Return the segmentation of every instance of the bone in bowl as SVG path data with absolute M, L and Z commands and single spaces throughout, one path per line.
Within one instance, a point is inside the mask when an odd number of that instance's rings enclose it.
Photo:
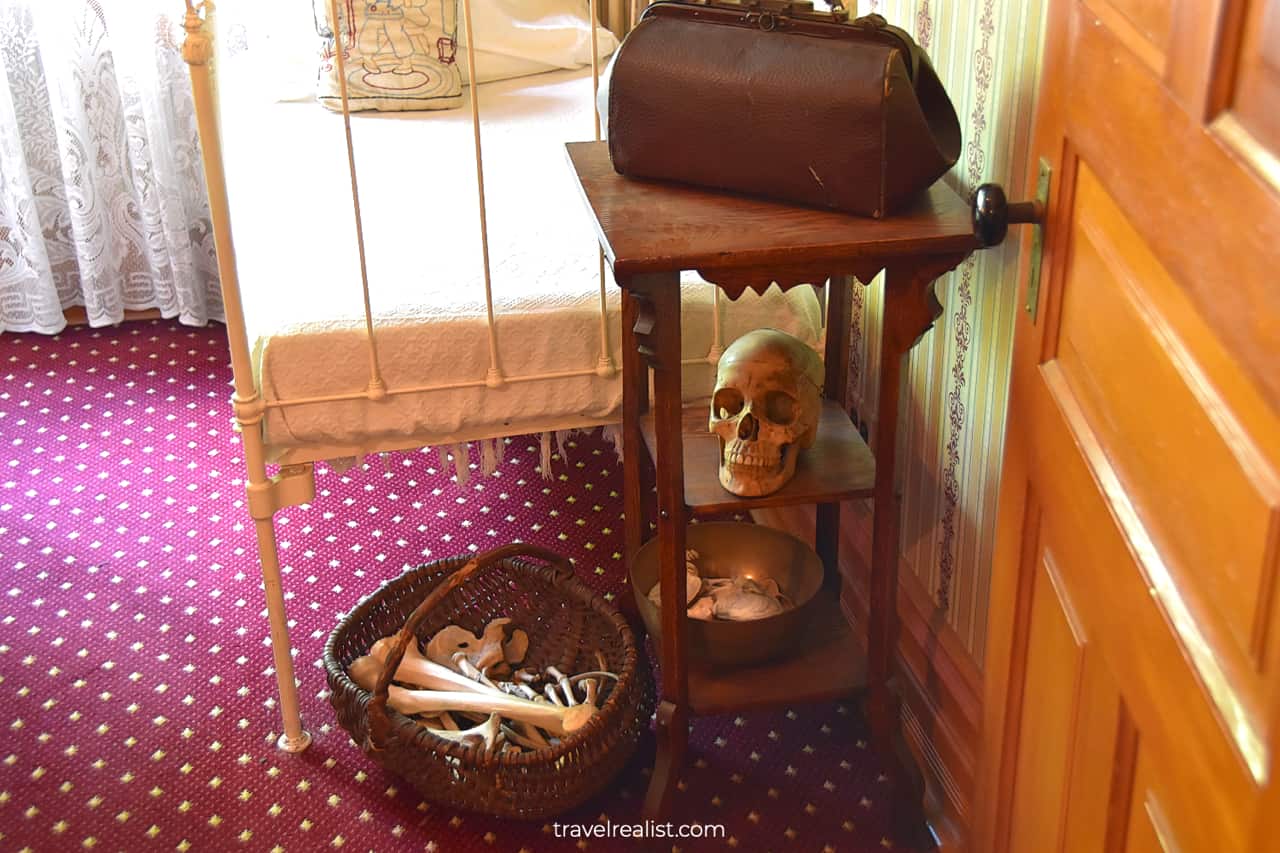
M 706 522 L 687 526 L 686 547 L 698 551 L 697 567 L 703 578 L 748 577 L 761 582 L 773 578 L 782 592 L 794 602 L 794 607 L 764 618 L 742 621 L 688 619 L 685 631 L 690 658 L 709 664 L 726 666 L 762 663 L 783 656 L 802 641 L 813 601 L 823 582 L 823 565 L 812 547 L 792 535 L 766 526 L 739 522 Z M 630 580 L 636 603 L 647 630 L 657 640 L 661 635 L 661 611 L 647 596 L 658 580 L 659 540 L 655 537 L 639 549 L 630 570 Z M 682 562 L 680 573 L 682 582 L 685 570 Z

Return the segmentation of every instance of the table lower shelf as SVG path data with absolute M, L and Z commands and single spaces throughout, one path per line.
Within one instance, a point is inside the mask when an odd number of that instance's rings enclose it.
M 695 518 L 730 512 L 747 512 L 756 508 L 804 503 L 827 503 L 871 496 L 876 475 L 874 455 L 848 416 L 837 403 L 824 399 L 816 440 L 813 446 L 800 452 L 794 477 L 780 491 L 761 497 L 743 498 L 726 491 L 718 480 L 720 450 L 718 436 L 708 432 L 709 403 L 695 404 L 682 409 L 682 431 L 685 502 Z M 645 412 L 641 419 L 641 430 L 651 458 L 656 460 L 656 436 L 653 413 Z
M 855 693 L 866 686 L 865 652 L 843 614 L 838 596 L 824 589 L 813 603 L 812 617 L 807 623 L 806 634 L 792 654 L 775 662 L 738 668 L 708 668 L 691 658 L 688 671 L 690 710 L 695 715 L 710 715 L 828 701 Z

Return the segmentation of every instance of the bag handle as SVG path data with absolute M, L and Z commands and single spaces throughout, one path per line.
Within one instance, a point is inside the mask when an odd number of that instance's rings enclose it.
M 524 543 L 516 543 L 490 550 L 474 557 L 436 586 L 412 613 L 395 638 L 366 709 L 369 727 L 368 741 L 371 748 L 381 750 L 389 737 L 390 721 L 386 708 L 391 683 L 410 642 L 417 642 L 415 633 L 431 610 L 450 593 L 474 575 L 512 557 L 531 557 L 550 564 L 556 571 L 558 579 L 566 579 L 574 574 L 572 564 L 562 555 L 540 546 Z
M 917 80 L 922 59 L 927 62 L 923 49 L 906 30 L 891 24 L 879 13 L 871 13 L 852 20 L 849 25 L 865 30 L 887 34 L 897 41 L 903 53 L 909 76 L 914 84 Z
M 893 43 L 902 53 L 910 79 L 915 82 L 920 64 L 925 60 L 923 51 L 907 31 L 891 24 L 881 15 L 874 13 L 851 19 L 843 0 L 832 0 L 827 11 L 815 11 L 811 0 L 744 0 L 740 3 L 727 0 L 669 0 L 649 5 L 642 14 L 642 20 L 659 13 L 664 5 L 679 7 L 704 6 L 739 16 L 738 24 L 752 21 L 751 15 L 756 16 L 752 25 L 772 32 L 787 20 L 811 24 L 835 24 L 861 31 L 878 41 Z

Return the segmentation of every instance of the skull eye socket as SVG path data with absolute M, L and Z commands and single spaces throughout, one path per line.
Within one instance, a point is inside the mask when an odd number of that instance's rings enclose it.
M 779 425 L 789 425 L 795 420 L 799 413 L 797 400 L 791 396 L 781 391 L 770 391 L 765 396 L 765 416 L 773 423 Z
M 730 388 L 721 388 L 716 391 L 713 400 L 713 412 L 718 419 L 724 419 L 735 416 L 740 413 L 744 405 L 744 399 L 742 393 L 736 389 Z

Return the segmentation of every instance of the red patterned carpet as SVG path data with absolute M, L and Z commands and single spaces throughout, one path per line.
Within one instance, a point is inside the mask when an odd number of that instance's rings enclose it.
M 365 759 L 334 724 L 318 662 L 327 633 L 356 600 L 407 565 L 521 539 L 556 548 L 573 557 L 582 576 L 600 592 L 622 595 L 620 470 L 610 446 L 596 436 L 578 436 L 544 482 L 535 439 L 514 438 L 499 473 L 458 489 L 432 452 L 398 453 L 342 475 L 323 471 L 314 507 L 284 509 L 277 518 L 306 721 L 316 743 L 296 757 L 274 749 L 279 723 L 254 538 L 243 503 L 242 462 L 230 422 L 228 357 L 221 327 L 193 330 L 162 320 L 107 330 L 75 329 L 55 338 L 0 335 L 0 695 L 0 850 L 325 850 L 528 851 L 641 849 L 637 842 L 557 840 L 551 824 L 507 822 L 433 806 Z M 674 822 L 724 824 L 726 839 L 646 844 L 647 849 L 873 851 L 895 846 L 887 834 L 887 781 L 865 745 L 863 723 L 852 707 L 828 704 L 765 714 L 697 720 Z M 566 822 L 637 821 L 653 744 L 647 743 L 609 793 L 566 817 Z

